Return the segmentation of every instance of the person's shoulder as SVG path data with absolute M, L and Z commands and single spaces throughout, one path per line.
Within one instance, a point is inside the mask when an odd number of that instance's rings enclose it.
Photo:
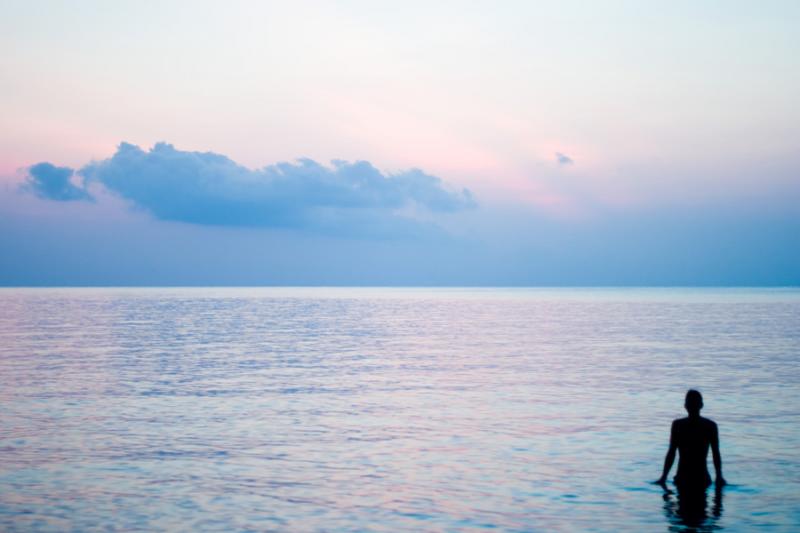
M 674 427 L 680 427 L 686 424 L 688 420 L 688 417 L 683 417 L 685 418 L 681 418 L 673 420 L 672 425 Z
M 710 428 L 716 429 L 717 428 L 717 424 L 712 420 L 707 418 L 701 418 L 701 419 L 706 426 Z

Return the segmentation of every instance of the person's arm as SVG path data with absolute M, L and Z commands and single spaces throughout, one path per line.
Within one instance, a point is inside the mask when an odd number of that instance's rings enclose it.
M 662 475 L 656 483 L 661 484 L 665 484 L 670 470 L 673 464 L 675 457 L 677 446 L 677 439 L 675 423 L 674 421 L 671 428 L 669 449 L 665 457 L 664 465 Z
M 712 430 L 711 440 L 710 444 L 711 446 L 716 479 L 716 484 L 720 486 L 725 485 L 726 482 L 722 475 L 722 463 L 719 448 L 719 444 L 718 429 L 716 424 L 714 424 Z

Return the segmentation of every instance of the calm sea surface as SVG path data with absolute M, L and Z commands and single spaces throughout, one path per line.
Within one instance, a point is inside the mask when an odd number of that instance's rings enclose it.
M 457 531 L 490 528 L 506 531 L 680 531 L 693 524 L 701 530 L 800 531 L 800 290 L 710 289 L 331 289 L 0 289 L 0 531 L 180 530 L 189 531 Z M 690 513 L 676 495 L 649 483 L 659 477 L 672 418 L 683 416 L 683 395 L 688 387 L 698 387 L 705 395 L 705 415 L 719 422 L 725 476 L 731 484 Z

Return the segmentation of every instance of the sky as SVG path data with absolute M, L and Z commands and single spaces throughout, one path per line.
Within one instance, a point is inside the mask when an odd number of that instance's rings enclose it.
M 800 285 L 800 3 L 794 1 L 402 2 L 5 1 L 0 13 L 0 285 L 342 285 L 657 286 Z

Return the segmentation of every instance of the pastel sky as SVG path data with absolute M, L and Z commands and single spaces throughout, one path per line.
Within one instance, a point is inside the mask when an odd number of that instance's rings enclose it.
M 5 1 L 0 13 L 0 285 L 300 284 L 465 285 L 798 285 L 800 278 L 800 3 L 794 1 L 410 2 Z

